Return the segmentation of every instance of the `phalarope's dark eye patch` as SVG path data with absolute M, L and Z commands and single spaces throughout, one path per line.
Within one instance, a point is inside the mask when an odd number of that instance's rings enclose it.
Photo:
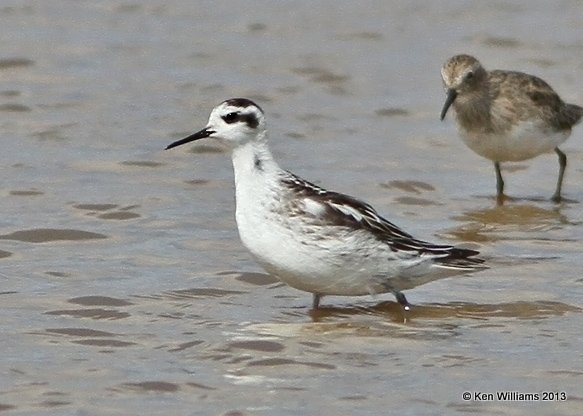
M 231 124 L 237 121 L 238 117 L 239 114 L 236 112 L 231 112 L 224 116 L 222 116 L 222 118 L 226 123 Z
M 242 114 L 239 112 L 231 112 L 221 117 L 227 124 L 231 124 L 237 122 L 243 122 L 247 124 L 251 128 L 255 128 L 258 126 L 259 122 L 256 116 L 252 113 L 246 114 Z

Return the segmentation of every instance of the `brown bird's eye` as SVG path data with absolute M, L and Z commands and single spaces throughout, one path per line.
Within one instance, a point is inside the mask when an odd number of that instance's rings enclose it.
M 473 79 L 474 75 L 473 71 L 471 71 L 467 73 L 465 78 L 467 79 L 465 80 L 469 80 Z

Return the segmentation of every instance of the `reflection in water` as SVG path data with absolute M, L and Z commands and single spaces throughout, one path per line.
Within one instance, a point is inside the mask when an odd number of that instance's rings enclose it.
M 446 233 L 449 236 L 463 241 L 490 242 L 502 239 L 517 238 L 509 233 L 514 232 L 543 232 L 560 228 L 571 223 L 561 211 L 561 207 L 555 206 L 549 209 L 533 205 L 521 204 L 511 205 L 507 204 L 489 208 L 468 211 L 452 218 L 466 223 Z
M 386 317 L 395 322 L 402 322 L 405 317 L 409 323 L 417 319 L 435 319 L 458 318 L 481 319 L 504 317 L 523 319 L 538 319 L 553 316 L 560 316 L 570 312 L 582 312 L 580 308 L 560 302 L 539 301 L 533 302 L 520 301 L 511 303 L 489 304 L 482 304 L 455 302 L 447 304 L 436 304 L 414 305 L 409 312 L 405 313 L 397 302 L 382 302 L 371 307 L 323 307 L 310 312 L 313 322 L 325 321 L 331 318 L 345 317 L 352 315 L 378 315 Z
M 460 220 L 481 222 L 486 224 L 515 225 L 543 224 L 548 225 L 568 224 L 566 217 L 560 211 L 560 207 L 554 207 L 550 209 L 543 208 L 532 205 L 521 204 L 515 205 L 497 206 L 492 208 L 469 211 L 463 214 L 459 218 Z
M 261 336 L 277 337 L 283 339 L 294 339 L 298 338 L 311 340 L 315 339 L 325 340 L 329 337 L 336 339 L 341 336 L 354 341 L 357 345 L 362 338 L 378 337 L 384 339 L 402 339 L 407 341 L 418 340 L 436 340 L 447 339 L 459 335 L 457 323 L 440 323 L 436 325 L 422 325 L 413 321 L 405 322 L 401 319 L 379 320 L 378 316 L 362 314 L 356 320 L 354 315 L 348 319 L 341 315 L 336 315 L 330 320 L 315 321 L 308 323 L 275 323 L 253 324 L 246 327 L 245 331 Z M 326 350 L 325 343 L 323 347 L 309 347 Z
M 514 319 L 536 321 L 553 317 L 564 316 L 570 313 L 581 313 L 583 309 L 566 303 L 539 301 L 532 302 L 522 301 L 516 302 L 493 304 L 459 303 L 415 305 L 404 317 L 402 309 L 396 302 L 383 302 L 370 307 L 324 307 L 310 312 L 311 322 L 303 323 L 291 323 L 287 322 L 275 323 L 252 324 L 245 327 L 245 331 L 270 340 L 292 338 L 314 339 L 314 337 L 330 336 L 359 337 L 375 337 L 395 339 L 436 341 L 458 336 L 464 332 L 464 327 L 504 327 L 511 326 Z M 477 325 L 470 325 L 468 321 L 477 321 Z

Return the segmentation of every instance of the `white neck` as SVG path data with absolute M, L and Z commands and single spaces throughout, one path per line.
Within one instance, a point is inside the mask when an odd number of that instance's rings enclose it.
M 235 181 L 237 187 L 242 181 L 252 180 L 258 176 L 271 176 L 280 169 L 270 152 L 265 135 L 258 139 L 251 141 L 239 146 L 232 151 L 232 158 L 235 176 Z
M 249 248 L 253 241 L 248 238 L 256 233 L 265 226 L 265 214 L 273 210 L 273 205 L 279 201 L 278 194 L 280 187 L 279 182 L 282 172 L 270 153 L 266 140 L 254 140 L 239 146 L 233 150 L 232 156 L 235 178 L 236 210 L 236 218 L 241 238 L 244 244 Z

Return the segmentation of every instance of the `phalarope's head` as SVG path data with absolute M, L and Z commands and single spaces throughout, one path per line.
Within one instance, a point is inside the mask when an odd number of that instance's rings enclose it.
M 257 139 L 265 132 L 265 119 L 264 114 L 261 108 L 250 100 L 243 98 L 233 98 L 223 102 L 213 109 L 210 115 L 209 120 L 205 128 L 185 138 L 172 143 L 165 148 L 170 149 L 193 141 L 205 138 L 215 138 L 229 144 L 230 146 L 235 147 Z
M 453 103 L 459 94 L 463 94 L 474 90 L 479 87 L 482 82 L 486 79 L 487 75 L 485 70 L 477 59 L 469 55 L 462 54 L 454 56 L 448 60 L 443 66 L 441 70 L 441 74 L 447 97 L 442 109 L 440 117 L 443 120 L 449 108 Z

